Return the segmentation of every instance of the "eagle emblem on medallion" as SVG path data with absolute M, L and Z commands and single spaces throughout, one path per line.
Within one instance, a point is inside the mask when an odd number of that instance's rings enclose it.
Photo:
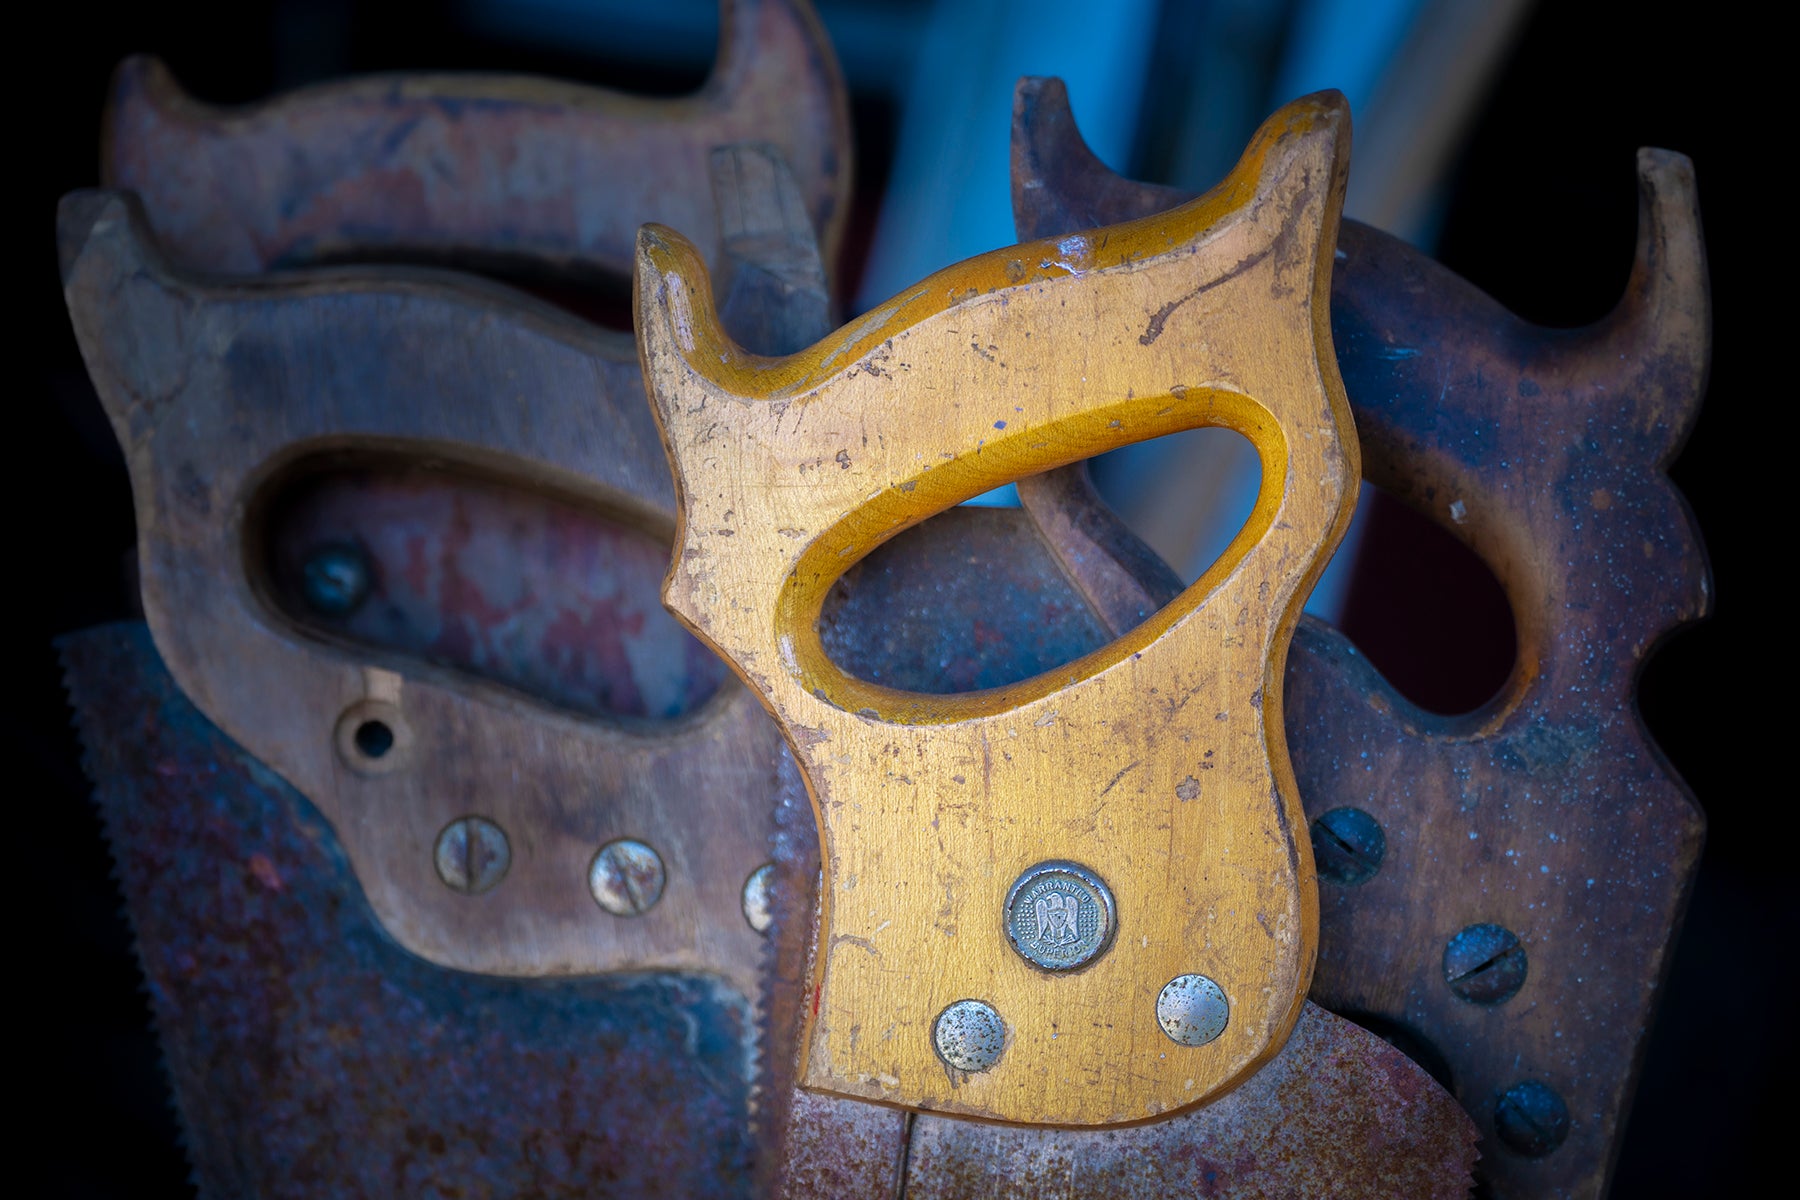
M 1073 894 L 1051 892 L 1037 898 L 1035 904 L 1037 923 L 1036 940 L 1053 945 L 1068 945 L 1080 940 L 1079 928 L 1080 896 Z

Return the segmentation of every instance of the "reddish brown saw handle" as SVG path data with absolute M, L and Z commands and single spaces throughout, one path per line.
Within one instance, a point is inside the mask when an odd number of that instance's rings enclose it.
M 411 268 L 350 268 L 247 281 L 200 275 L 169 263 L 131 195 L 95 191 L 65 197 L 60 222 L 67 300 L 84 356 L 134 477 L 144 611 L 169 670 L 203 713 L 312 800 L 336 827 L 380 921 L 407 949 L 441 965 L 493 974 L 559 975 L 647 969 L 710 971 L 754 996 L 763 942 L 742 915 L 744 881 L 766 861 L 780 740 L 753 701 L 654 602 L 674 522 L 672 487 L 646 404 L 633 342 L 479 278 Z M 731 146 L 707 156 L 719 200 L 732 313 L 753 313 L 764 336 L 805 339 L 827 306 L 822 271 L 791 176 L 766 148 Z M 665 889 L 641 914 L 606 907 L 596 853 L 622 837 L 645 842 L 660 855 Z M 479 817 L 493 877 L 443 855 L 470 817 Z M 361 574 L 366 595 L 338 605 L 300 583 L 316 565 L 331 579 Z
M 834 261 L 848 207 L 852 155 L 847 103 L 830 43 L 805 0 L 723 0 L 718 62 L 705 88 L 690 97 L 655 100 L 549 79 L 495 75 L 391 75 L 313 86 L 243 109 L 218 109 L 189 98 L 157 59 L 127 58 L 115 76 L 103 137 L 103 177 L 107 186 L 138 191 L 153 229 L 177 265 L 233 273 L 373 257 L 492 265 L 574 278 L 629 277 L 636 229 L 649 220 L 675 226 L 710 251 L 722 238 L 707 174 L 710 151 L 732 143 L 767 142 L 791 165 L 827 266 Z

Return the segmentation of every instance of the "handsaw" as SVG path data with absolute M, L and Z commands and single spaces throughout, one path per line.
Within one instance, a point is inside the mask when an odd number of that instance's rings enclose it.
M 325 862 L 301 860 L 310 884 L 361 919 L 341 926 L 301 920 L 285 939 L 259 939 L 256 960 L 214 955 L 198 980 L 180 969 L 192 947 L 163 924 L 138 925 L 146 967 L 183 1003 L 159 1013 L 180 1093 L 191 1099 L 190 1142 L 211 1194 L 357 1191 L 370 1160 L 327 1157 L 316 1175 L 294 1182 L 269 1127 L 322 1086 L 333 1099 L 294 1136 L 317 1149 L 359 1130 L 372 1157 L 439 1183 L 480 1175 L 505 1192 L 528 1186 L 585 1195 L 598 1179 L 691 1180 L 693 1191 L 741 1191 L 759 937 L 743 916 L 743 887 L 767 856 L 767 812 L 782 789 L 782 749 L 753 704 L 688 669 L 705 654 L 629 660 L 647 610 L 618 602 L 654 593 L 656 540 L 641 528 L 668 486 L 655 458 L 513 403 L 523 369 L 591 423 L 595 384 L 613 369 L 635 384 L 628 341 L 476 280 L 360 269 L 237 284 L 197 281 L 162 262 L 127 197 L 77 194 L 64 208 L 71 304 L 101 390 L 118 408 L 138 473 L 146 604 L 177 677 L 250 747 L 265 792 L 236 797 L 238 835 L 252 842 L 269 806 L 332 828 Z M 499 1146 L 455 1132 L 480 1128 L 484 1091 L 439 1078 L 428 1040 L 376 1025 L 358 1067 L 311 1059 L 296 1077 L 271 1060 L 228 1089 L 183 1035 L 193 1023 L 244 1030 L 211 1005 L 262 1011 L 265 991 L 291 996 L 319 979 L 323 959 L 334 988 L 290 1015 L 303 1041 L 357 1025 L 342 1010 L 400 992 L 453 1042 L 485 1034 L 541 1056 L 534 1087 L 512 1098 L 509 1126 L 531 1135 Z M 448 626 L 483 613 L 482 528 L 498 519 L 515 537 L 537 523 L 546 533 L 511 543 L 515 575 L 545 583 L 542 636 L 490 617 L 491 640 L 419 646 L 421 600 Z M 362 547 L 387 636 L 359 641 L 355 614 L 319 613 L 303 586 L 283 589 L 282 547 L 316 557 L 318 539 Z M 643 914 L 604 912 L 594 873 L 621 837 L 654 847 L 667 886 L 653 898 L 628 876 L 618 882 Z M 596 1076 L 636 1089 L 644 1122 L 619 1121 L 591 1142 L 562 1096 Z M 147 862 L 161 846 L 149 836 L 114 840 L 138 910 L 167 909 Z M 559 497 L 515 483 L 556 453 L 586 455 L 596 479 Z M 615 699 L 627 689 L 694 702 L 695 716 L 641 728 Z M 393 392 L 371 412 L 355 399 L 372 370 L 410 376 L 432 404 L 408 406 Z M 651 1045 L 673 1026 L 688 1071 L 651 1056 L 607 1055 L 636 1022 Z M 554 627 L 576 621 L 614 700 L 612 715 L 595 711 L 592 662 L 572 661 Z M 213 946 L 244 940 L 234 912 L 200 902 L 191 939 Z M 513 977 L 512 1003 L 458 1008 L 468 972 Z M 414 1124 L 394 1127 L 396 1080 L 442 1081 L 442 1104 L 402 1106 Z M 102 711 L 84 722 L 92 754 L 131 734 Z M 673 1161 L 629 1149 L 680 1112 L 683 1136 L 658 1142 Z M 393 957 L 357 955 L 372 940 L 441 965 L 390 971 Z M 567 1133 L 588 1151 L 536 1162 L 532 1145 Z M 433 552 L 428 591 L 408 595 L 408 554 Z M 204 780 L 183 774 L 186 816 L 217 802 Z M 158 832 L 195 855 L 197 828 L 173 816 Z M 279 880 L 293 864 L 257 844 L 247 859 Z M 464 353 L 447 373 L 428 365 L 453 329 Z M 170 321 L 218 334 L 190 344 L 169 336 Z M 477 821 L 500 832 L 499 850 L 467 835 Z M 268 793 L 270 766 L 306 791 Z M 167 362 L 186 380 L 176 394 L 158 393 Z M 366 747 L 360 733 L 378 721 L 393 743 Z M 331 678 L 360 681 L 360 697 L 331 695 Z M 182 484 L 200 461 L 216 491 Z M 185 585 L 210 593 L 196 610 L 180 594 Z M 658 979 L 689 990 L 657 1001 Z M 403 504 L 429 509 L 439 524 L 408 516 Z M 233 405 L 230 418 L 204 416 L 209 404 Z M 624 435 L 639 406 L 618 405 Z M 610 1020 L 618 1034 L 587 1043 Z M 265 1061 L 238 1045 L 238 1063 Z
M 401 1191 L 483 1180 L 498 1193 L 589 1194 L 599 1180 L 629 1191 L 731 1192 L 745 1187 L 744 1107 L 755 1043 L 751 1012 L 761 940 L 744 915 L 746 885 L 767 857 L 767 814 L 785 787 L 779 741 L 716 691 L 722 672 L 656 609 L 657 529 L 670 489 L 641 400 L 630 341 L 470 278 L 376 270 L 227 284 L 170 263 L 147 224 L 192 233 L 187 158 L 167 154 L 169 138 L 196 136 L 225 155 L 332 156 L 346 124 L 494 111 L 486 79 L 400 80 L 380 103 L 354 84 L 267 106 L 262 122 L 136 104 L 126 87 L 110 115 L 112 164 L 152 197 L 149 223 L 124 198 L 72 197 L 62 222 L 73 312 L 146 442 L 165 365 L 202 374 L 222 360 L 171 337 L 167 319 L 236 317 L 237 419 L 199 422 L 185 478 L 215 477 L 266 451 L 243 522 L 188 511 L 193 542 L 175 546 L 154 515 L 212 499 L 187 487 L 172 505 L 142 509 L 147 561 L 162 553 L 178 581 L 212 574 L 240 600 L 238 635 L 262 653 L 262 703 L 230 710 L 262 752 L 252 784 L 216 792 L 192 772 L 162 779 L 163 823 L 139 824 L 141 789 L 110 773 L 101 788 L 146 970 L 173 1003 L 157 1010 L 197 1172 L 208 1194 L 359 1193 L 367 1179 L 393 1177 Z M 703 105 L 657 105 L 545 81 L 509 80 L 513 117 L 562 112 L 536 145 L 462 198 L 449 234 L 429 206 L 371 226 L 356 205 L 313 204 L 307 230 L 274 258 L 415 257 L 420 245 L 541 277 L 590 278 L 606 264 L 590 224 L 543 222 L 520 250 L 520 184 L 593 165 L 594 145 L 655 139 L 665 155 L 645 171 L 625 153 L 612 162 L 632 184 L 709 212 L 741 335 L 772 349 L 823 314 L 829 298 L 807 201 L 783 159 L 765 144 L 712 147 L 721 88 Z M 813 200 L 842 214 L 849 152 L 841 86 L 809 12 L 786 4 L 729 6 L 720 78 L 754 90 L 751 63 L 783 81 L 759 137 L 827 115 L 829 138 L 805 136 L 844 169 L 814 177 Z M 429 775 L 452 745 L 475 750 L 509 724 L 524 735 L 482 789 L 467 775 L 445 789 L 457 816 L 431 832 L 429 785 L 409 784 L 423 856 L 376 863 L 374 885 L 346 864 L 340 828 L 321 835 L 314 803 L 394 780 L 397 759 Z M 115 646 L 111 656 L 68 653 L 92 764 L 141 759 L 145 733 L 100 702 L 121 676 L 167 689 L 140 649 Z M 367 695 L 321 748 L 293 689 L 334 660 L 382 688 L 422 681 L 448 708 L 392 712 L 394 696 Z M 627 868 L 603 881 L 648 918 L 619 919 L 597 907 L 595 818 L 653 838 L 673 883 L 653 899 Z M 240 862 L 345 916 L 338 925 L 286 907 L 286 938 L 247 937 L 228 886 Z M 386 142 L 381 163 L 317 162 L 274 207 L 286 212 L 432 161 L 430 145 Z M 357 336 L 465 348 L 464 371 L 428 365 L 411 384 L 433 403 L 357 402 L 371 370 L 407 373 L 417 361 L 390 341 L 354 355 Z M 574 903 L 508 902 L 560 844 L 576 863 Z M 514 1051 L 536 1067 L 508 1097 L 506 1122 L 479 1116 L 494 1089 L 457 1075 L 482 1060 L 502 1072 Z M 469 976 L 366 950 L 395 938 L 441 963 L 513 976 L 467 1008 Z M 308 1069 L 290 1074 L 261 1045 L 311 1045 L 353 1026 L 369 1030 L 350 1058 L 295 1053 Z M 308 796 L 269 794 L 266 768 L 324 748 Z M 169 924 L 159 876 L 170 855 L 197 875 L 185 926 Z M 224 189 L 201 225 L 257 226 L 264 198 Z M 324 862 L 255 844 L 272 826 L 298 821 L 326 852 Z M 430 1016 L 437 1040 L 366 1018 L 372 996 Z M 599 1093 L 570 1108 L 571 1087 L 596 1076 L 637 1092 L 631 1121 Z M 564 405 L 562 424 L 516 401 L 522 364 Z M 543 457 L 597 464 L 561 494 L 543 495 Z M 190 710 L 177 751 L 206 762 L 221 735 Z M 231 628 L 176 621 L 178 644 L 218 654 Z M 495 552 L 513 585 L 539 586 L 541 601 L 496 611 Z M 588 431 L 596 382 L 624 440 L 600 447 Z M 618 726 L 703 709 L 662 744 Z M 452 121 L 491 160 L 517 129 Z M 183 252 L 202 271 L 268 265 L 211 254 L 203 238 Z M 713 795 L 726 808 L 698 824 L 663 801 Z M 309 378 L 294 354 L 311 339 L 339 376 Z M 81 270 L 133 281 L 119 293 L 80 293 Z M 394 738 L 376 762 L 355 735 L 372 723 Z M 516 805 L 511 834 L 492 818 L 495 791 Z M 283 645 L 301 661 L 297 676 L 271 668 Z M 367 1153 L 339 1158 L 325 1149 L 352 1135 Z M 159 154 L 115 136 L 131 120 Z M 611 769 L 582 777 L 581 764 L 621 752 Z M 246 347 L 259 341 L 271 357 L 242 370 Z M 244 497 L 218 478 L 221 514 Z M 327 395 L 310 409 L 283 385 Z M 227 800 L 233 822 L 197 816 Z M 284 1115 L 296 1104 L 316 1115 L 295 1127 Z M 583 975 L 545 991 L 541 976 Z M 371 913 L 365 896 L 401 900 Z M 545 1158 L 534 1146 L 580 1147 Z
M 1480 710 L 1461 718 L 1426 714 L 1400 696 L 1337 630 L 1308 617 L 1299 624 L 1287 670 L 1288 738 L 1321 866 L 1321 949 L 1314 996 L 1387 1032 L 1455 1089 L 1484 1132 L 1483 1175 L 1506 1196 L 1604 1195 L 1658 991 L 1698 859 L 1704 820 L 1695 799 L 1666 763 L 1636 715 L 1635 679 L 1656 643 L 1710 608 L 1709 571 L 1691 515 L 1665 473 L 1700 408 L 1710 349 L 1710 307 L 1692 164 L 1680 154 L 1644 149 L 1637 158 L 1641 213 L 1635 265 L 1616 310 L 1589 330 L 1530 327 L 1409 245 L 1351 220 L 1342 225 L 1331 291 L 1334 338 L 1370 481 L 1466 542 L 1502 580 L 1518 626 L 1519 661 L 1505 689 Z M 1049 236 L 1162 211 L 1187 200 L 1183 192 L 1119 178 L 1083 144 L 1059 79 L 1023 79 L 1015 96 L 1013 198 L 1021 236 Z

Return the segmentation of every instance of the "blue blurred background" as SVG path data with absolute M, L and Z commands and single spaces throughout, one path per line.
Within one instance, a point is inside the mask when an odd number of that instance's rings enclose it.
M 1209 2 L 1042 0 L 822 0 L 816 7 L 833 40 L 849 86 L 862 105 L 886 109 L 893 135 L 860 140 L 859 153 L 883 156 L 881 195 L 862 199 L 872 222 L 845 265 L 851 311 L 867 310 L 941 266 L 1014 241 L 1007 153 L 1014 81 L 1026 73 L 1064 78 L 1080 129 L 1101 159 L 1126 174 L 1202 191 L 1225 174 L 1262 118 L 1288 99 L 1329 86 L 1346 93 L 1355 118 L 1355 157 L 1346 213 L 1432 249 L 1441 220 L 1451 161 L 1529 5 L 1520 0 L 1213 0 Z M 1223 550 L 1249 513 L 1259 478 L 1249 443 L 1229 432 L 1206 429 L 1126 449 L 1094 464 L 1095 481 L 1108 500 L 1186 579 L 1196 578 Z M 620 0 L 464 0 L 469 26 L 497 40 L 659 64 L 673 72 L 705 71 L 719 27 L 714 0 L 666 0 L 652 7 Z M 1367 505 L 1308 608 L 1334 622 L 1343 616 L 1351 572 L 1369 518 Z M 1017 504 L 1010 486 L 975 503 Z
M 1129 175 L 1199 189 L 1217 180 L 1270 109 L 1300 93 L 1331 85 L 1349 95 L 1356 127 L 1348 212 L 1410 239 L 1529 319 L 1568 326 L 1597 319 L 1618 295 L 1631 259 L 1636 215 L 1633 151 L 1663 145 L 1695 157 L 1714 274 L 1716 351 L 1709 405 L 1671 473 L 1694 505 L 1714 560 L 1718 616 L 1661 649 L 1642 675 L 1643 719 L 1706 806 L 1712 831 L 1620 1158 L 1616 1196 L 1769 1195 L 1786 1176 L 1787 1112 L 1774 1089 L 1794 1073 L 1793 856 L 1785 829 L 1784 633 L 1791 586 L 1773 574 L 1789 543 L 1781 437 L 1764 415 L 1789 383 L 1781 307 L 1762 300 L 1786 265 L 1780 105 L 1752 91 L 1784 77 L 1788 44 L 1732 7 L 1656 0 L 1109 0 L 820 0 L 851 91 L 859 189 L 839 271 L 852 313 L 952 260 L 1013 241 L 1006 168 L 1013 80 L 1022 73 L 1063 76 L 1082 130 L 1104 161 Z M 63 312 L 51 229 L 58 195 L 96 182 L 99 119 L 109 71 L 127 52 L 157 52 L 201 99 L 227 104 L 346 74 L 389 69 L 523 70 L 666 96 L 699 87 L 712 61 L 719 20 L 715 0 L 222 0 L 151 4 L 93 0 L 30 10 L 35 29 L 15 19 L 18 134 L 8 181 L 23 206 L 11 232 L 27 297 L 12 337 L 24 396 L 10 431 L 22 461 L 6 478 L 14 581 L 5 730 L 15 815 L 14 991 L 24 998 L 18 1080 L 32 1110 L 15 1158 L 29 1196 L 191 1196 L 123 923 L 62 698 L 51 637 L 133 611 L 126 568 L 134 522 L 124 466 L 87 382 Z M 1468 711 L 1489 696 L 1513 663 L 1511 614 L 1492 576 L 1455 541 L 1378 496 L 1365 495 L 1353 536 L 1314 600 L 1408 696 L 1437 711 Z M 1212 560 L 1247 512 L 1257 466 L 1236 435 L 1203 431 L 1132 448 L 1094 466 L 1103 494 L 1189 579 Z

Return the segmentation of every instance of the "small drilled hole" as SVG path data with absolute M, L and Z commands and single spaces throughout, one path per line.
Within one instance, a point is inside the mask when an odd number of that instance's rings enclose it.
M 379 759 L 385 756 L 395 745 L 395 736 L 393 730 L 384 722 L 377 720 L 366 720 L 358 725 L 354 734 L 354 740 L 357 750 L 370 759 Z

